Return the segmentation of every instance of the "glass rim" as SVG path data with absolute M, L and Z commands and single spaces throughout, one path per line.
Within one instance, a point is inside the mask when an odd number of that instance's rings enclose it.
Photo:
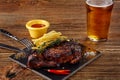
M 107 7 L 113 5 L 114 2 L 113 2 L 113 0 L 108 0 L 109 1 L 109 3 L 105 2 L 106 4 L 103 5 L 94 4 L 89 2 L 89 1 L 93 1 L 93 0 L 86 0 L 86 4 L 90 6 L 93 6 L 93 7 Z M 98 2 L 98 0 L 96 0 Z M 105 0 L 102 1 L 105 1 Z M 99 0 L 100 1 L 100 0 Z

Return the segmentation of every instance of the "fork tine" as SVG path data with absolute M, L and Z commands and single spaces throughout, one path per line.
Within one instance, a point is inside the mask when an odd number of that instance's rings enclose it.
M 23 40 L 19 40 L 29 49 L 31 48 L 33 44 L 27 39 L 25 38 L 21 39 Z
M 23 40 L 27 41 L 25 42 L 32 45 L 31 41 L 27 40 L 29 39 L 24 38 Z
M 24 38 L 25 43 L 29 46 L 32 46 L 32 44 L 29 40 L 25 39 Z
M 25 42 L 23 43 L 29 46 L 30 45 L 30 41 L 29 43 L 27 39 L 24 39 L 21 41 Z
M 30 42 L 32 41 L 29 41 L 27 38 L 26 40 L 30 45 L 34 45 Z
M 21 40 L 20 42 L 25 46 L 28 48 L 28 44 L 26 44 L 25 40 Z

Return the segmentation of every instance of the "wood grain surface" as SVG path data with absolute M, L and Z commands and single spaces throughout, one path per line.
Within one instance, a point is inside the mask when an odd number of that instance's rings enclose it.
M 86 30 L 86 15 L 85 0 L 0 0 L 0 27 L 9 31 L 20 38 L 27 37 L 25 38 L 31 39 L 27 30 L 25 27 L 26 22 L 33 19 L 43 19 L 48 20 L 51 24 L 51 25 L 48 31 L 53 30 L 59 31 L 63 33 L 63 35 L 67 36 L 71 38 L 80 39 L 81 43 L 82 43 L 99 51 L 103 54 L 100 58 L 90 64 L 81 70 L 76 73 L 76 74 L 72 76 L 67 80 L 120 80 L 120 0 L 114 0 L 114 6 L 112 14 L 111 24 L 109 32 L 109 38 L 107 42 L 93 42 L 86 40 L 86 35 L 87 37 Z M 9 56 L 15 52 L 9 51 L 11 50 L 0 49 L 0 80 L 5 80 L 1 78 L 3 77 L 4 69 L 8 69 L 6 67 L 9 65 L 16 64 L 7 58 Z M 45 79 L 28 70 L 24 70 L 18 75 L 14 78 L 11 80 L 43 80 Z M 23 48 L 23 46 L 17 42 L 0 34 L 0 43 L 5 43 L 14 46 L 18 47 Z

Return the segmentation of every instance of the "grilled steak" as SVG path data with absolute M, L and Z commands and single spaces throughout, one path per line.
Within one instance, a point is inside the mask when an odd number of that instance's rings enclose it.
M 34 68 L 47 67 L 53 67 L 61 65 L 66 63 L 73 64 L 77 63 L 78 62 L 82 59 L 82 55 L 84 51 L 85 47 L 79 43 L 76 42 L 72 40 L 68 41 L 61 42 L 59 45 L 56 45 L 52 47 L 47 47 L 44 51 L 44 52 L 40 54 L 38 53 L 36 53 L 36 52 L 29 56 L 28 61 L 28 65 L 30 68 Z

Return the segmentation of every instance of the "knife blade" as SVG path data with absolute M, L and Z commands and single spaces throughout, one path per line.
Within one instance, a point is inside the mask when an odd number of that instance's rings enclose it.
M 0 48 L 8 49 L 14 51 L 19 52 L 23 52 L 23 50 L 16 47 L 12 46 L 6 44 L 0 43 Z

